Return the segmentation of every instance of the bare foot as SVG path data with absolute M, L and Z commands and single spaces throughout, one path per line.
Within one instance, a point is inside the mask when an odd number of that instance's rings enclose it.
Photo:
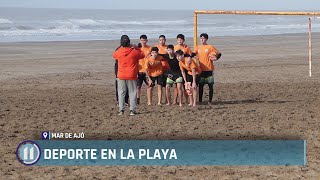
M 161 106 L 162 105 L 159 101 L 158 105 Z
M 172 105 L 177 105 L 177 102 L 173 102 Z
M 193 107 L 197 106 L 195 105 L 197 104 L 193 104 Z
M 169 101 L 166 105 L 169 106 L 171 105 Z
M 150 103 L 146 104 L 149 106 L 152 104 Z
M 194 104 L 188 104 L 188 106 L 192 106 Z
M 182 107 L 182 104 L 179 104 L 180 107 Z

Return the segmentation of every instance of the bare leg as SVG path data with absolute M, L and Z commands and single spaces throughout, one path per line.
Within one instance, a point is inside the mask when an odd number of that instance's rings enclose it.
M 178 85 L 174 84 L 174 94 L 173 105 L 176 105 L 177 104 L 177 100 L 178 94 L 177 86 Z
M 181 108 L 182 104 L 182 84 L 181 83 L 177 83 L 177 87 L 178 99 L 179 105 Z
M 195 88 L 193 88 L 193 106 L 196 106 L 197 94 L 197 87 Z
M 171 99 L 170 89 L 170 85 L 167 84 L 166 87 L 166 97 L 167 105 L 170 105 Z
M 174 84 L 174 92 L 173 105 L 176 105 L 177 103 L 178 92 L 177 88 L 177 84 Z
M 188 106 L 192 106 L 193 104 L 192 100 L 193 102 L 193 96 L 191 95 L 187 97 L 189 97 L 189 102 Z
M 188 99 L 189 95 L 187 93 L 187 91 L 186 91 L 184 86 L 182 86 L 183 93 L 182 96 L 182 100 L 184 95 L 184 98 L 185 96 L 186 102 L 187 104 L 188 102 L 191 103 L 187 100 L 190 100 Z
M 151 105 L 152 101 L 152 93 L 153 87 L 147 87 L 147 95 L 148 105 Z
M 161 104 L 162 96 L 162 85 L 158 85 L 158 105 L 163 105 Z

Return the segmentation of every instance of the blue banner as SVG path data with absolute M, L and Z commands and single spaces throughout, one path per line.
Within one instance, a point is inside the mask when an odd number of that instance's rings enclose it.
M 288 166 L 297 165 L 301 166 L 306 165 L 306 140 L 46 140 L 38 140 L 36 141 L 29 141 L 27 143 L 21 143 L 17 149 L 17 156 L 18 160 L 26 165 L 53 166 L 88 166 L 135 165 L 147 165 L 168 166 L 172 165 L 195 166 L 257 166 L 261 165 L 266 166 Z M 37 153 L 37 148 L 40 152 Z M 23 163 L 28 162 L 29 164 Z

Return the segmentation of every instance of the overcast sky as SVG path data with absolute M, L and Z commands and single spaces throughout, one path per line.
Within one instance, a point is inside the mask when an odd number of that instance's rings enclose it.
M 148 0 L 0 0 L 0 7 L 16 7 L 39 8 L 69 8 L 92 9 L 184 9 L 193 10 L 197 9 L 228 10 L 316 10 L 320 8 L 320 0 L 162 0 L 158 1 Z

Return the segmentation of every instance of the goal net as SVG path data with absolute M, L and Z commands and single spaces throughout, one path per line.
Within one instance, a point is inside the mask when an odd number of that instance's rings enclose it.
M 217 41 L 225 39 L 224 48 L 234 52 L 238 50 L 240 58 L 244 61 L 253 60 L 257 57 L 268 60 L 275 60 L 267 67 L 274 66 L 274 67 L 287 65 L 278 61 L 279 59 L 288 61 L 294 70 L 296 65 L 305 65 L 306 73 L 308 68 L 310 78 L 312 75 L 312 60 L 314 59 L 312 49 L 315 49 L 312 44 L 313 36 L 318 39 L 318 34 L 312 34 L 313 21 L 320 15 L 320 12 L 277 12 L 255 11 L 202 11 L 198 10 L 194 12 L 194 46 L 197 46 L 199 42 L 199 35 L 204 32 L 216 36 Z M 214 19 L 214 23 L 210 23 L 210 25 L 214 24 L 214 27 L 208 28 L 205 23 L 206 19 L 202 21 L 201 17 L 204 15 L 211 15 L 215 15 Z M 252 37 L 247 35 L 256 35 L 256 41 L 248 42 Z M 227 38 L 230 36 L 235 36 L 238 38 Z M 241 47 L 241 43 L 249 47 Z M 250 15 L 256 18 L 248 18 L 248 15 Z M 224 57 L 228 58 L 228 54 L 224 54 Z M 241 57 L 241 53 L 247 55 Z M 220 37 L 218 36 L 227 36 L 226 38 Z M 255 66 L 254 62 L 249 64 Z M 235 49 L 238 45 L 239 49 Z M 224 24 L 220 26 L 219 24 Z M 231 41 L 227 43 L 226 41 Z

